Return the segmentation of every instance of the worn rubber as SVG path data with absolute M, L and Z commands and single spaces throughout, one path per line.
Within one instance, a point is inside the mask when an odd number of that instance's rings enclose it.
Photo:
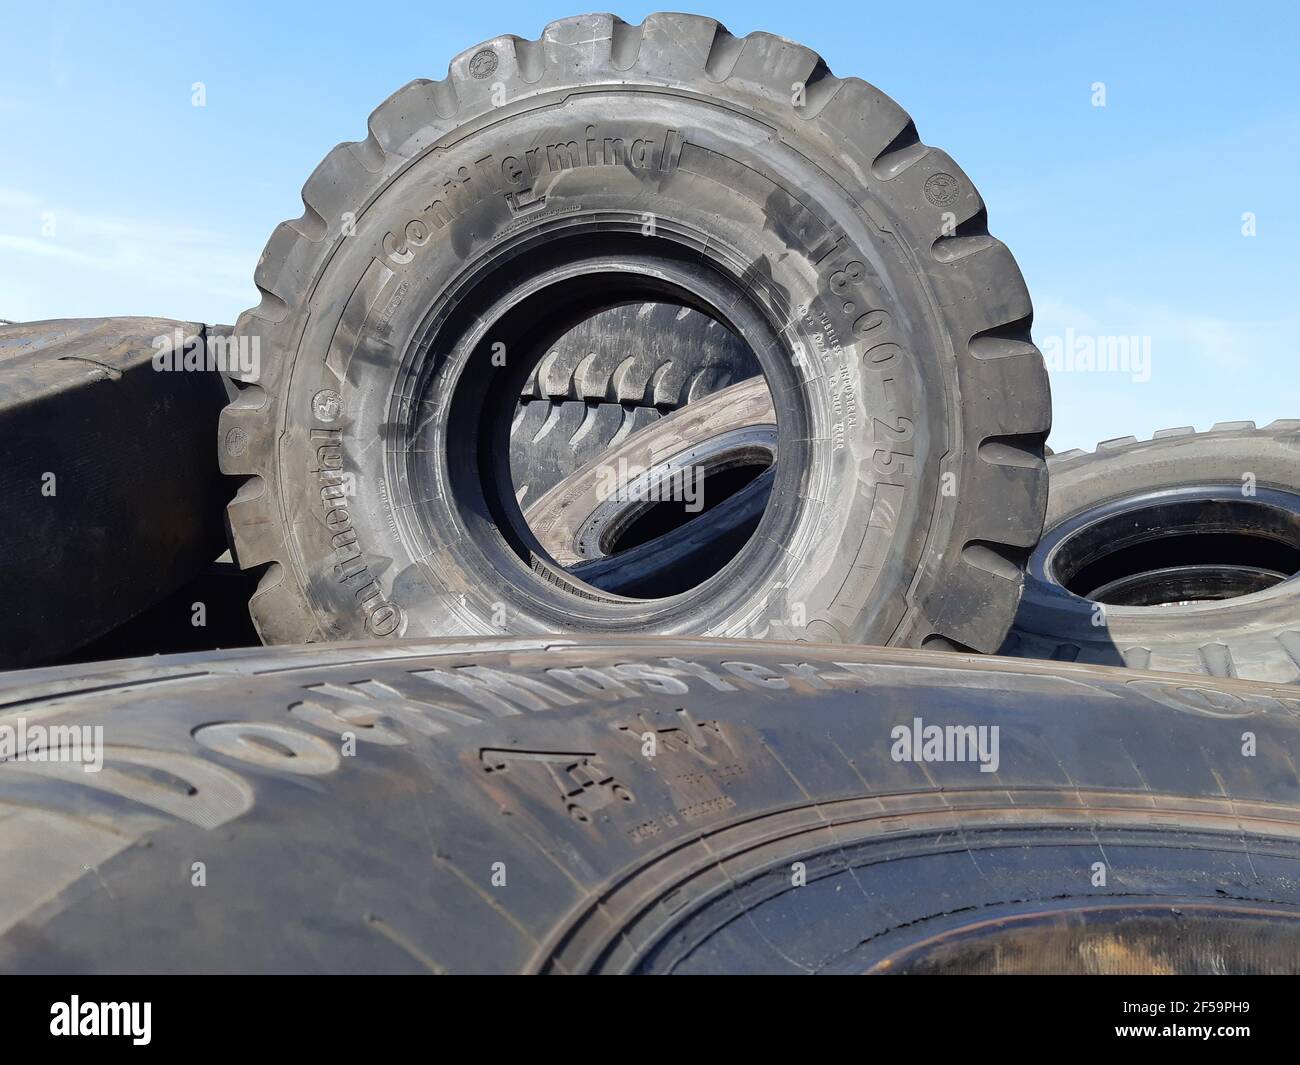
M 1117 501 L 1193 486 L 1219 486 L 1221 496 L 1264 500 L 1271 489 L 1300 496 L 1300 420 L 1281 420 L 1258 429 L 1249 421 L 1224 422 L 1201 434 L 1188 427 L 1161 430 L 1150 441 L 1127 437 L 1101 442 L 1093 453 L 1078 449 L 1051 455 L 1049 508 L 1043 545 L 1032 555 L 1021 607 L 1002 653 L 1039 658 L 1133 666 L 1147 669 L 1291 683 L 1300 681 L 1300 580 L 1295 577 L 1267 589 L 1234 598 L 1177 605 L 1139 607 L 1107 606 L 1101 611 L 1092 601 L 1070 592 L 1054 579 L 1048 565 L 1053 532 L 1069 521 Z M 1248 474 L 1256 495 L 1242 496 Z
M 658 303 L 641 303 L 613 307 L 578 323 L 553 345 L 529 375 L 520 397 L 538 400 L 572 400 L 656 408 L 662 412 L 674 410 L 723 387 L 762 373 L 756 357 L 718 322 L 689 307 Z
M 745 545 L 765 511 L 774 478 L 770 468 L 719 504 L 708 500 L 709 474 L 763 455 L 775 462 L 777 430 L 771 397 L 762 378 L 753 378 L 720 390 L 645 427 L 558 483 L 525 509 L 525 517 L 545 551 L 573 577 L 612 593 L 637 597 L 688 589 L 719 569 Z M 709 508 L 680 526 L 649 541 L 611 554 L 605 546 L 653 504 L 627 490 L 635 485 L 653 489 L 670 482 L 685 469 L 700 477 L 698 489 Z M 623 478 L 622 497 L 609 491 L 612 479 Z
M 749 641 L 558 637 L 261 649 L 34 671 L 0 676 L 0 725 L 103 727 L 105 762 L 96 774 L 73 762 L 0 761 L 0 970 L 11 973 L 332 972 L 837 972 L 978 969 L 989 945 L 1010 937 L 1021 945 L 1003 961 L 1025 971 L 1295 971 L 1300 888 L 1300 702 L 1292 688 L 1063 664 L 911 651 Z M 901 728 L 998 726 L 997 760 L 898 761 Z M 1199 915 L 1272 917 L 1266 938 L 1233 937 L 1226 954 L 1196 946 Z M 1065 954 L 1027 933 L 1093 927 L 1089 948 Z M 1124 932 L 1141 915 L 1173 935 L 1161 945 Z
M 639 303 L 610 308 L 580 322 L 554 343 L 528 375 L 511 429 L 511 475 L 517 499 L 530 502 L 635 431 L 712 392 L 762 373 L 755 355 L 720 323 L 689 307 L 660 303 Z
M 771 397 L 762 377 L 757 377 L 721 390 L 629 435 L 624 441 L 596 457 L 528 505 L 523 514 L 543 549 L 562 567 L 605 557 L 609 553 L 604 542 L 610 533 L 634 519 L 637 509 L 649 498 L 648 491 L 682 470 L 699 470 L 709 454 L 707 444 L 720 438 L 735 442 L 720 458 L 726 459 L 742 451 L 776 456 L 777 426 Z M 642 500 L 618 498 L 646 481 Z
M 159 654 L 174 654 L 260 646 L 260 641 L 248 615 L 247 602 L 256 585 L 256 576 L 238 569 L 228 558 L 212 563 L 167 597 L 93 641 L 78 648 L 74 657 L 79 664 Z
M 216 372 L 158 372 L 153 367 L 156 337 L 181 335 L 207 339 L 204 325 L 156 318 L 114 318 L 58 320 L 0 326 L 0 434 L 5 441 L 0 469 L 0 505 L 7 527 L 0 579 L 10 591 L 8 606 L 0 613 L 0 669 L 57 661 L 160 601 L 194 577 L 224 549 L 223 509 L 231 488 L 212 457 L 212 440 L 227 393 Z
M 520 505 L 525 506 L 571 475 L 584 465 L 627 438 L 630 434 L 655 423 L 662 415 L 658 408 L 577 401 L 522 400 L 511 428 L 510 447 L 511 480 Z
M 713 509 L 681 526 L 647 541 L 609 555 L 579 562 L 567 569 L 569 575 L 599 588 L 618 594 L 636 597 L 650 597 L 663 594 L 665 589 L 686 591 L 723 566 L 741 549 L 752 535 L 766 507 L 774 478 L 774 470 L 768 469 Z
M 268 643 L 346 638 L 567 630 L 750 635 L 994 650 L 1014 615 L 1024 560 L 1039 534 L 1046 493 L 1042 446 L 1051 419 L 1046 369 L 1030 338 L 1031 306 L 1022 277 L 1006 247 L 988 234 L 983 201 L 950 157 L 921 143 L 909 116 L 865 81 L 836 78 L 812 50 L 763 32 L 736 39 L 711 18 L 660 13 L 633 27 L 605 14 L 552 22 L 536 42 L 505 35 L 461 53 L 443 81 L 413 81 L 373 112 L 367 139 L 335 148 L 304 186 L 305 213 L 273 233 L 254 276 L 263 300 L 239 319 L 237 333 L 261 338 L 265 372 L 223 415 L 222 434 L 238 428 L 250 443 L 240 455 L 222 454 L 222 469 L 246 479 L 228 512 L 238 562 L 266 571 L 249 609 Z M 517 323 L 541 305 L 579 321 L 595 298 L 657 300 L 665 293 L 720 320 L 757 355 L 778 407 L 783 456 L 760 529 L 728 567 L 689 593 L 653 600 L 628 600 L 560 579 L 528 533 L 516 500 L 492 486 L 509 455 L 508 424 L 478 418 L 503 395 L 513 405 L 532 367 L 508 354 L 544 340 Z

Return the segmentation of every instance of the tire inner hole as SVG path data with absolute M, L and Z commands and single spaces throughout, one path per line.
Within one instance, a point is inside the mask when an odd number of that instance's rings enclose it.
M 532 530 L 569 574 L 606 592 L 633 598 L 662 598 L 688 591 L 720 571 L 750 540 L 764 513 L 775 464 L 775 425 L 771 447 L 739 447 L 721 455 L 704 448 L 699 459 L 674 461 L 674 444 L 665 436 L 662 466 L 625 461 L 624 445 L 635 437 L 671 429 L 673 415 L 721 390 L 756 379 L 766 384 L 758 358 L 741 338 L 704 310 L 664 300 L 608 304 L 592 311 L 529 356 L 535 361 L 516 402 L 511 439 L 510 472 L 514 493 Z M 581 490 L 595 475 L 603 482 L 597 548 L 551 543 L 529 506 L 591 508 L 591 496 Z M 723 411 L 716 426 L 707 420 L 691 439 L 698 444 L 735 428 Z M 569 550 L 588 556 L 574 561 Z
M 680 528 L 696 518 L 708 513 L 751 483 L 772 465 L 769 461 L 758 460 L 746 464 L 733 466 L 717 471 L 704 471 L 699 478 L 700 496 L 697 510 L 693 503 L 680 499 L 651 502 L 614 533 L 603 546 L 605 555 L 611 556 L 646 543 Z M 746 538 L 756 528 L 760 515 L 746 517 Z
M 1300 512 L 1244 497 L 1240 499 L 1197 498 L 1160 501 L 1125 509 L 1082 526 L 1059 543 L 1049 564 L 1053 579 L 1078 596 L 1103 604 L 1121 606 L 1166 606 L 1229 599 L 1267 589 L 1300 573 Z

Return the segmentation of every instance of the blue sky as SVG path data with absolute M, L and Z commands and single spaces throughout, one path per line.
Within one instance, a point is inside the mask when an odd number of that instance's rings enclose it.
M 1053 373 L 1057 450 L 1173 425 L 1300 416 L 1295 338 L 1300 321 L 1300 6 L 1293 3 L 959 3 L 889 4 L 754 0 L 699 8 L 739 34 L 765 28 L 820 50 L 836 74 L 861 76 L 890 94 L 913 115 L 923 139 L 952 153 L 988 201 L 991 230 L 1012 247 L 1033 292 L 1040 346 L 1136 336 L 1125 372 L 1061 369 Z M 349 3 L 9 3 L 3 9 L 4 60 L 0 71 L 0 319 L 140 314 L 229 322 L 254 299 L 250 275 L 266 238 L 281 219 L 298 215 L 300 185 L 331 146 L 363 135 L 372 108 L 411 77 L 440 77 L 456 52 L 504 31 L 535 37 L 547 21 L 580 10 L 539 4 Z M 193 82 L 204 82 L 207 106 L 191 106 Z M 656 8 L 641 6 L 618 12 L 632 22 Z M 1093 106 L 1096 82 L 1105 83 L 1105 107 Z M 1242 235 L 1245 213 L 1255 216 L 1255 236 Z

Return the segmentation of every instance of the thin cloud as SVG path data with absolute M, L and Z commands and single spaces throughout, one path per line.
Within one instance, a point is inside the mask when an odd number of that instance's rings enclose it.
M 223 300 L 249 300 L 251 293 L 251 276 L 255 255 L 237 249 L 224 234 L 197 227 L 62 208 L 39 196 L 19 189 L 0 188 L 0 250 L 21 256 L 51 260 L 84 270 L 133 277 L 142 283 L 175 286 L 179 267 L 187 285 Z M 47 235 L 44 228 L 52 222 L 53 232 Z

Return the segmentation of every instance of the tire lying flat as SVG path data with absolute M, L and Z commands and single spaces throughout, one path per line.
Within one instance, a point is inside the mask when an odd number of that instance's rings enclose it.
M 773 470 L 769 468 L 710 510 L 667 532 L 612 554 L 576 564 L 567 570 L 568 575 L 607 591 L 631 597 L 651 597 L 677 590 L 686 591 L 722 568 L 750 539 L 764 512 L 774 479 Z
M 762 373 L 755 355 L 718 322 L 688 307 L 659 303 L 638 303 L 611 308 L 581 321 L 551 346 L 526 381 L 511 429 L 511 475 L 516 496 L 525 505 L 635 431 L 688 404 L 735 383 Z
M 103 767 L 11 759 L 0 764 L 0 969 L 9 972 L 378 972 L 1297 971 L 1300 901 L 1300 790 L 1293 753 L 1300 742 L 1300 700 L 1293 688 L 1008 659 L 757 641 L 550 638 L 263 649 L 36 671 L 0 676 L 0 723 L 103 728 Z M 929 727 L 987 730 L 936 762 L 928 745 L 907 761 L 902 729 L 929 743 Z
M 1046 492 L 1041 446 L 1051 419 L 1046 370 L 1028 335 L 1032 307 L 1009 251 L 988 234 L 980 196 L 950 157 L 921 143 L 907 114 L 866 82 L 834 77 L 811 50 L 763 32 L 737 39 L 709 18 L 661 13 L 634 27 L 603 14 L 552 22 L 537 42 L 501 36 L 459 55 L 445 80 L 412 82 L 374 111 L 366 140 L 336 147 L 303 187 L 304 214 L 274 232 L 254 276 L 264 298 L 236 324 L 239 335 L 260 338 L 266 371 L 224 414 L 222 432 L 250 441 L 241 454 L 222 453 L 223 469 L 246 480 L 229 510 L 237 561 L 266 571 L 249 607 L 264 641 L 569 631 L 703 633 L 996 649 L 1015 611 L 1024 559 L 1039 535 Z M 532 366 L 521 356 L 605 304 L 670 299 L 720 319 L 757 356 L 778 407 L 783 456 L 759 531 L 724 570 L 689 593 L 636 601 L 570 583 L 543 564 L 508 482 L 509 421 Z
M 684 470 L 698 474 L 703 481 L 712 467 L 760 455 L 769 466 L 776 458 L 777 429 L 771 396 L 761 376 L 723 389 L 644 428 L 593 459 L 531 503 L 524 511 L 525 519 L 550 558 L 563 566 L 606 557 L 608 535 L 634 519 L 638 501 L 630 497 L 639 489 L 644 500 L 665 481 Z
M 746 544 L 758 526 L 770 496 L 778 435 L 771 396 L 762 377 L 756 377 L 714 392 L 647 425 L 557 483 L 524 510 L 525 520 L 552 562 L 566 568 L 566 576 L 618 595 L 647 598 L 690 589 L 720 570 Z M 647 540 L 636 535 L 638 522 L 655 518 L 651 511 L 661 506 L 678 512 L 663 525 L 683 522 Z M 725 499 L 715 498 L 720 481 L 743 470 L 750 474 L 765 465 L 764 470 Z M 685 507 L 705 508 L 693 516 Z
M 1076 450 L 1049 456 L 1050 490 L 1046 532 L 1030 560 L 1023 601 L 1002 653 L 1038 658 L 1135 666 L 1156 670 L 1294 683 L 1300 676 L 1300 420 L 1282 420 L 1259 429 L 1251 422 L 1225 422 L 1202 434 L 1188 428 L 1163 430 L 1146 442 L 1131 437 L 1102 442 L 1093 453 Z M 1097 582 L 1106 583 L 1103 608 L 1089 596 Z M 1121 605 L 1128 601 L 1178 605 Z
M 206 567 L 224 548 L 224 508 L 230 489 L 212 456 L 212 440 L 227 393 L 217 372 L 157 372 L 153 364 L 159 337 L 207 338 L 205 325 L 163 319 L 122 317 L 35 322 L 0 327 L 0 429 L 6 442 L 0 469 L 0 505 L 8 528 L 0 578 L 11 591 L 9 606 L 0 614 L 0 669 L 58 660 L 166 597 Z

